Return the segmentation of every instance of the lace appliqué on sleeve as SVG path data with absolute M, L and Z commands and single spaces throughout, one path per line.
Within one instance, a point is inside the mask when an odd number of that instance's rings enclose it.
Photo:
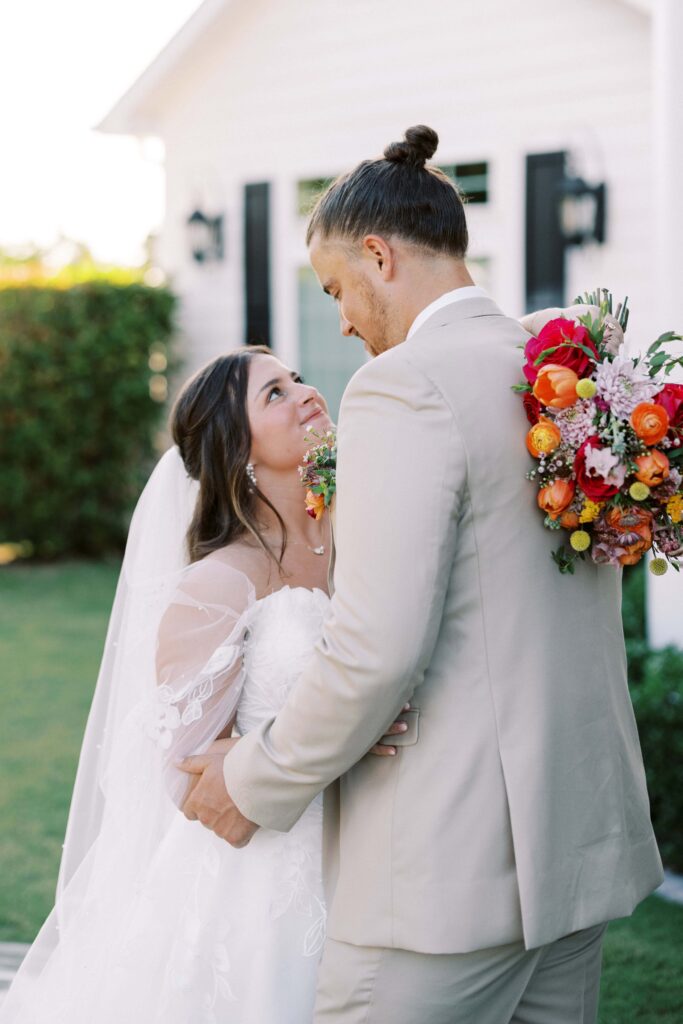
M 214 695 L 217 684 L 233 671 L 242 657 L 241 648 L 235 644 L 222 644 L 213 654 L 200 673 L 196 681 L 187 688 L 178 691 L 168 684 L 159 685 L 154 696 L 147 705 L 143 719 L 145 730 L 148 736 L 164 750 L 169 750 L 173 742 L 175 732 L 182 726 L 189 727 L 203 716 L 204 706 Z M 241 685 L 241 680 L 235 679 L 232 684 L 233 688 Z

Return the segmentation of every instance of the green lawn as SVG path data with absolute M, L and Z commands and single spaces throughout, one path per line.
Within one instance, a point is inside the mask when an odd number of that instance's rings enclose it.
M 639 907 L 631 918 L 610 924 L 605 941 L 601 997 L 600 1024 L 680 1024 L 683 1020 L 683 906 L 669 903 L 654 895 Z
M 0 570 L 0 673 L 3 701 L 0 741 L 0 940 L 29 942 L 51 907 L 67 810 L 80 741 L 95 680 L 118 569 L 116 565 L 69 563 L 56 566 L 18 566 Z M 651 896 L 630 920 L 612 923 L 606 939 L 600 1024 L 679 1024 L 683 1019 L 683 908 Z
M 95 682 L 119 566 L 93 563 L 69 563 L 56 566 L 12 566 L 0 570 L 0 684 L 3 704 L 0 724 L 0 940 L 30 941 L 52 904 L 63 835 L 80 743 Z

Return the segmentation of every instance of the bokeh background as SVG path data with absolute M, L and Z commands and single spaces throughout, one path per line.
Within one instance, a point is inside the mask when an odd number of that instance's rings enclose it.
M 0 941 L 30 942 L 51 904 L 73 777 L 131 509 L 152 463 L 168 443 L 165 417 L 178 382 L 207 359 L 247 341 L 263 342 L 327 394 L 334 411 L 350 375 L 365 357 L 357 340 L 340 338 L 334 305 L 321 293 L 307 260 L 304 238 L 307 211 L 325 182 L 363 158 L 377 156 L 412 123 L 428 123 L 440 133 L 437 161 L 467 195 L 472 276 L 514 317 L 537 307 L 566 304 L 584 290 L 606 286 L 632 306 L 626 344 L 636 354 L 666 329 L 683 330 L 680 241 L 683 236 L 683 82 L 679 69 L 683 38 L 683 4 L 678 0 L 325 0 L 98 0 L 27 0 L 4 13 L 0 47 L 0 529 Z M 683 581 L 672 572 L 657 581 L 641 566 L 625 574 L 624 609 L 631 687 L 648 775 L 656 830 L 668 868 L 683 873 Z M 683 1020 L 683 907 L 655 895 L 629 921 L 612 925 L 607 941 L 602 1023 Z

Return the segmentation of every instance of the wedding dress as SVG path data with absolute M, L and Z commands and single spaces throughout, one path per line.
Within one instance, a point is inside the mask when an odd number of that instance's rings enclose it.
M 232 566 L 224 550 L 175 573 L 169 598 L 170 574 L 122 572 L 125 601 L 117 594 L 101 675 L 82 754 L 55 909 L 43 927 L 0 1010 L 0 1024 L 305 1024 L 312 1020 L 317 968 L 324 939 L 325 915 L 321 875 L 322 795 L 315 800 L 288 834 L 259 830 L 247 847 L 237 850 L 177 810 L 189 778 L 174 766 L 183 755 L 204 750 L 236 712 L 237 732 L 244 733 L 280 710 L 321 633 L 330 600 L 323 591 L 285 587 L 256 600 L 250 579 Z M 120 682 L 102 696 L 102 675 Z

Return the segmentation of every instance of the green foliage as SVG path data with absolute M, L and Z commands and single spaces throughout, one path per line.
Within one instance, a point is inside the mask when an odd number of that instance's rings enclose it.
M 683 652 L 671 647 L 662 650 L 648 652 L 642 660 L 642 680 L 631 687 L 631 693 L 638 726 L 649 791 L 653 824 L 664 862 L 674 870 L 683 871 L 683 793 L 682 778 L 683 752 Z
M 0 289 L 0 433 L 3 465 L 0 471 L 0 542 L 30 541 L 37 555 L 49 558 L 69 553 L 97 554 L 121 547 L 125 539 L 127 516 L 151 463 L 153 427 L 158 423 L 165 391 L 164 369 L 172 331 L 175 299 L 169 291 L 138 284 L 124 285 L 95 281 L 71 288 L 35 287 Z
M 626 640 L 629 669 L 629 684 L 638 727 L 650 798 L 652 819 L 664 862 L 674 870 L 683 871 L 683 792 L 681 768 L 683 764 L 683 651 L 671 647 L 656 651 L 649 649 L 646 639 L 646 600 L 644 563 L 624 572 L 622 615 Z
M 633 660 L 637 656 L 639 651 L 647 647 L 645 640 L 646 627 L 645 622 L 645 564 L 644 560 L 635 565 L 625 565 L 624 570 L 622 592 L 622 620 L 624 624 L 624 635 L 626 639 L 626 647 L 629 658 L 629 677 L 634 682 L 634 669 L 637 669 L 636 675 L 639 681 L 641 677 L 640 665 L 634 667 Z

